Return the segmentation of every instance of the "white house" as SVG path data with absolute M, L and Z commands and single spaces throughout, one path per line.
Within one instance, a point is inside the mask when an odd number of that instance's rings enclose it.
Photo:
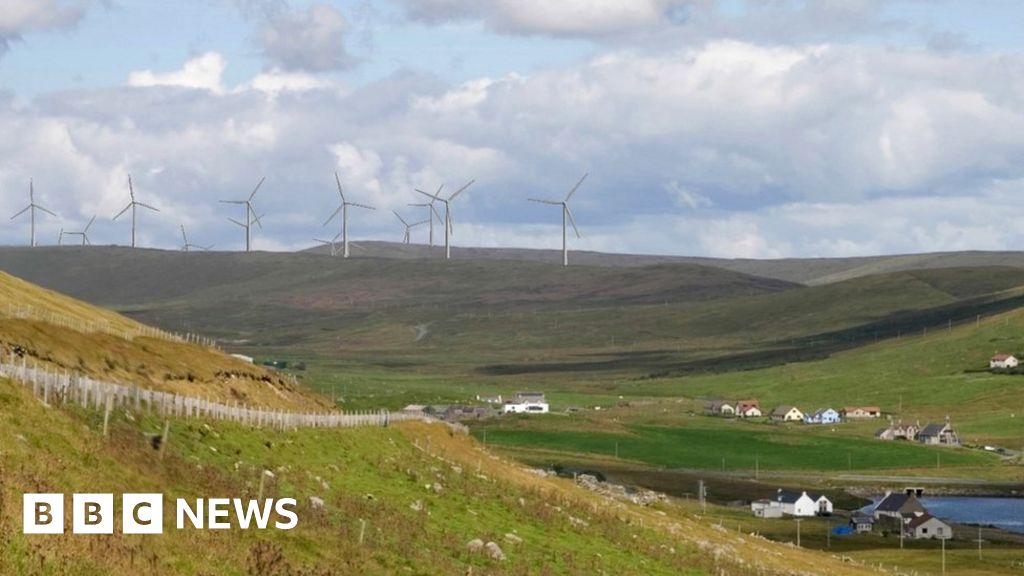
M 805 491 L 794 491 L 779 489 L 775 497 L 772 501 L 773 505 L 781 508 L 782 514 L 800 517 L 811 517 L 819 515 L 831 515 L 833 511 L 833 505 L 829 499 L 822 494 L 809 494 Z
M 741 418 L 757 418 L 763 415 L 757 400 L 745 400 L 737 403 L 736 406 L 736 415 Z
M 990 358 L 989 369 L 1005 369 L 1018 367 L 1019 361 L 1014 355 L 998 354 Z
M 753 501 L 751 504 L 751 511 L 755 517 L 764 518 L 781 518 L 783 515 L 783 508 L 777 503 L 767 499 L 763 499 L 761 500 Z
M 513 400 L 506 401 L 503 405 L 503 413 L 548 413 L 550 408 L 544 394 L 540 392 L 518 392 Z
M 736 406 L 729 402 L 725 401 L 712 401 L 705 405 L 705 412 L 711 415 L 732 417 L 736 415 Z
M 831 408 L 824 409 L 820 409 L 811 414 L 805 415 L 804 419 L 804 423 L 811 424 L 831 424 L 841 422 L 841 417 L 839 412 Z
M 948 539 L 953 537 L 953 530 L 949 525 L 926 512 L 909 520 L 904 526 L 905 533 L 915 539 Z

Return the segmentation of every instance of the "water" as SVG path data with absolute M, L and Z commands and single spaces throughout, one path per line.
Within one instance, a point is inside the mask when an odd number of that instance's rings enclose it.
M 1024 498 L 999 498 L 944 496 L 940 497 L 920 497 L 921 503 L 930 513 L 938 518 L 962 524 L 972 524 L 997 527 L 1010 532 L 1024 533 Z M 874 510 L 874 503 L 862 509 L 867 512 Z M 881 500 L 881 496 L 874 499 L 875 503 Z

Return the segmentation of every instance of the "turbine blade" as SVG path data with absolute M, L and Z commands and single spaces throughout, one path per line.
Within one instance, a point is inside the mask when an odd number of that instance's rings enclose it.
M 230 218 L 228 218 L 229 221 L 243 228 L 247 228 L 246 224 L 240 222 L 234 219 Z
M 395 211 L 392 211 L 393 213 L 403 224 L 404 225 L 408 227 L 409 225 L 404 218 Z
M 132 179 L 130 174 L 128 174 L 128 180 L 130 192 L 130 196 L 133 203 L 135 199 L 134 195 Z
M 552 205 L 562 205 L 562 202 L 553 201 L 540 199 L 530 198 L 528 198 L 528 201 L 545 204 Z
M 585 173 L 571 190 L 564 200 L 567 203 L 571 197 L 575 194 L 578 189 L 582 184 L 587 177 L 589 173 Z
M 562 206 L 566 212 L 569 221 L 578 239 L 582 237 L 578 229 L 576 224 L 572 213 L 567 203 Z
M 130 203 L 120 212 L 111 220 L 116 220 L 128 210 L 132 207 L 132 203 Z
M 248 203 L 246 201 L 230 200 L 219 200 L 219 202 L 229 204 L 237 204 L 239 205 Z
M 33 207 L 31 206 L 33 205 L 29 205 L 19 212 L 10 218 L 13 220 L 19 216 L 23 214 Z
M 448 199 L 450 201 L 454 200 L 455 198 L 467 189 L 473 184 L 474 184 L 475 180 L 471 180 L 461 188 L 451 195 Z
M 336 181 L 338 190 L 343 203 L 347 202 L 344 196 L 342 186 L 340 182 L 340 179 L 337 172 L 335 172 Z
M 83 233 L 83 239 L 86 244 L 87 245 L 92 246 L 91 241 L 87 235 Z
M 183 225 L 183 223 L 180 227 L 183 239 L 183 244 L 186 249 L 189 245 L 185 229 Z
M 257 225 L 262 231 L 262 223 L 261 221 L 262 217 L 265 217 L 265 214 L 261 215 L 257 215 L 254 210 L 253 213 L 253 222 L 257 224 Z
M 95 214 L 89 222 L 85 228 L 83 232 L 83 234 L 87 232 L 90 229 L 94 222 L 96 218 Z
M 336 242 L 337 241 L 339 237 L 341 237 L 343 233 L 342 232 L 339 232 L 332 238 L 332 242 Z
M 348 205 L 371 210 L 376 210 L 376 208 L 368 205 L 357 203 L 348 203 Z
M 342 210 L 344 206 L 339 206 L 324 223 L 323 226 L 327 226 Z
M 57 215 L 52 212 L 44 207 L 37 205 L 34 207 L 46 213 L 56 217 Z
M 430 203 L 429 206 L 431 211 L 436 218 L 439 223 L 443 223 L 443 220 L 440 214 L 437 210 L 433 203 Z
M 147 204 L 139 202 L 136 202 L 135 204 L 142 207 L 149 209 L 153 211 L 160 212 L 160 210 L 159 209 Z
M 423 220 L 410 225 L 410 228 L 419 226 L 424 225 L 429 223 L 429 220 Z
M 251 201 L 257 192 L 264 182 L 265 178 L 263 176 L 250 195 L 248 199 L 251 203 Z
M 419 189 L 415 189 L 415 191 L 428 197 L 432 199 L 432 200 L 436 200 L 440 199 L 438 197 L 434 195 Z
M 216 245 L 210 245 L 205 247 L 201 246 L 198 246 L 201 250 L 206 251 L 210 251 Z

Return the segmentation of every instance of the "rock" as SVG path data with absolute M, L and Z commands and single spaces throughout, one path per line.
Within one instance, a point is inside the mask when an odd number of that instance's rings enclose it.
M 322 498 L 311 496 L 310 501 L 311 508 L 314 510 L 319 510 L 323 509 L 324 505 L 324 501 Z
M 443 488 L 441 484 L 436 482 L 431 486 L 431 490 L 436 493 L 439 494 L 443 492 Z
M 486 542 L 485 548 L 487 556 L 494 560 L 501 561 L 506 560 L 506 556 L 502 550 L 499 545 L 494 542 Z
M 364 498 L 369 501 L 375 501 L 376 499 L 376 497 L 372 494 L 369 493 L 365 494 Z
M 503 538 L 508 542 L 512 544 L 520 544 L 523 542 L 522 538 L 517 535 L 513 533 L 506 533 Z
M 480 539 L 477 538 L 472 540 L 467 543 L 467 550 L 471 553 L 480 553 L 484 548 L 484 542 Z
M 589 526 L 589 522 L 587 521 L 573 516 L 569 516 L 569 520 L 571 525 L 576 528 L 584 528 Z
M 419 512 L 423 510 L 423 504 L 421 500 L 418 500 L 410 504 L 410 508 L 414 511 Z

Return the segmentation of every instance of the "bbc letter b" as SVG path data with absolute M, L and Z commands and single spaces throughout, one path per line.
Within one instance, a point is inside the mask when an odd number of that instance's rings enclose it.
M 23 494 L 23 534 L 62 534 L 64 530 L 64 494 Z

